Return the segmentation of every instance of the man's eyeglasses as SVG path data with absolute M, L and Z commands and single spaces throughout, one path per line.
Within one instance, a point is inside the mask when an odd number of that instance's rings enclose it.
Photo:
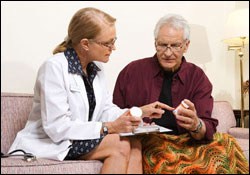
M 174 52 L 178 52 L 181 51 L 181 50 L 185 44 L 186 42 L 186 40 L 183 44 L 179 43 L 175 43 L 170 45 L 171 46 L 167 46 L 170 44 L 162 43 L 160 42 L 156 43 L 156 48 L 158 51 L 165 52 L 169 47 L 170 51 Z
M 117 37 L 115 37 L 112 41 L 108 42 L 101 42 L 91 39 L 89 39 L 90 41 L 95 42 L 95 43 L 100 45 L 103 46 L 108 47 L 106 48 L 112 49 L 113 45 L 114 46 L 117 39 Z

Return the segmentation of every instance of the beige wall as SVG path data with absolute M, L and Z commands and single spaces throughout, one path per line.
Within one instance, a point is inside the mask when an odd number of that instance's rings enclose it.
M 176 13 L 184 16 L 189 22 L 191 26 L 191 43 L 189 52 L 186 55 L 187 60 L 193 62 L 201 67 L 207 74 L 214 87 L 213 94 L 215 100 L 228 100 L 235 110 L 240 108 L 239 70 L 239 66 L 234 52 L 227 51 L 227 45 L 221 42 L 228 13 L 236 8 L 249 7 L 249 2 L 224 1 L 212 2 L 201 1 L 183 2 L 152 2 L 148 1 L 144 2 L 123 1 L 119 2 L 93 2 L 89 1 L 67 2 L 1 2 L 1 92 L 14 92 L 33 93 L 33 89 L 38 69 L 43 62 L 52 55 L 52 51 L 56 45 L 62 42 L 67 33 L 68 24 L 71 18 L 76 11 L 81 8 L 90 6 L 98 8 L 107 12 L 116 18 L 117 35 L 118 39 L 116 44 L 117 50 L 111 55 L 109 63 L 104 65 L 109 91 L 113 91 L 116 78 L 120 70 L 128 63 L 136 59 L 151 56 L 155 53 L 154 45 L 153 30 L 158 19 L 167 13 Z M 244 80 L 249 79 L 249 46 L 247 46 L 246 51 L 248 53 L 244 59 Z M 245 106 L 249 109 L 248 99 Z

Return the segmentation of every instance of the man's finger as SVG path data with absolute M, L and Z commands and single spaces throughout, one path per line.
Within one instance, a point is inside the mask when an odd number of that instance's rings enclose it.
M 184 99 L 184 102 L 188 105 L 190 110 L 194 110 L 195 108 L 194 104 L 189 100 L 188 99 Z

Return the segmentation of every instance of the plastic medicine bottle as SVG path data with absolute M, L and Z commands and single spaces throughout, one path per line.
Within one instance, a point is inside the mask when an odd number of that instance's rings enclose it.
M 141 121 L 140 126 L 143 126 L 143 121 L 141 117 L 142 115 L 142 110 L 138 107 L 132 107 L 130 110 L 130 116 L 139 117 L 141 118 Z
M 178 112 L 179 109 L 182 108 L 187 109 L 190 107 L 183 101 L 182 100 L 181 104 L 178 105 L 173 112 L 174 115 L 176 116 Z

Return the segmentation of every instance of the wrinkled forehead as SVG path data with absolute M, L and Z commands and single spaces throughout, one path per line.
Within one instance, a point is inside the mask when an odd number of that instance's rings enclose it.
M 157 38 L 158 41 L 165 42 L 183 42 L 184 38 L 184 29 L 172 27 L 173 26 L 162 26 L 159 30 Z

